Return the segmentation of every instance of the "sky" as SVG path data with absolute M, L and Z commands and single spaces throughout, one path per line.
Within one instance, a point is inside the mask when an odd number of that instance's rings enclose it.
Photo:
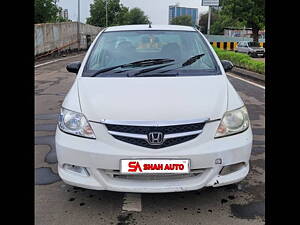
M 125 6 L 131 8 L 137 7 L 142 9 L 149 17 L 152 24 L 168 24 L 168 15 L 169 5 L 173 5 L 179 2 L 179 6 L 185 7 L 198 8 L 199 14 L 203 14 L 208 11 L 208 7 L 201 6 L 201 0 L 119 0 Z M 64 9 L 68 9 L 69 15 L 69 19 L 74 20 L 72 21 L 77 21 L 77 0 L 59 0 L 58 5 Z M 86 18 L 90 16 L 89 11 L 91 2 L 92 4 L 94 0 L 80 0 L 80 21 L 84 23 L 86 22 Z

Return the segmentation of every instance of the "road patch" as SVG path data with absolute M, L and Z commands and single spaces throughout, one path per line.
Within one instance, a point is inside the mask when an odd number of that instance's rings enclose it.
M 131 211 L 140 212 L 142 211 L 141 198 L 141 194 L 127 193 L 124 194 L 122 209 L 124 211 Z

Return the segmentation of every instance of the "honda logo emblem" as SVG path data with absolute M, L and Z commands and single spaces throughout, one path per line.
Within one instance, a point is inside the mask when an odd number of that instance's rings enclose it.
M 148 143 L 151 145 L 161 145 L 164 141 L 164 134 L 161 132 L 152 132 L 148 134 Z

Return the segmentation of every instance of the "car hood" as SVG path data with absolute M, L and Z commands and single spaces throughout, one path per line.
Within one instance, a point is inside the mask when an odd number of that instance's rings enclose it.
M 113 78 L 100 78 L 78 77 L 78 83 L 79 99 L 82 112 L 90 121 L 100 121 L 104 119 L 115 120 L 183 120 L 209 118 L 212 120 L 221 118 L 226 110 L 227 104 L 227 80 L 226 76 L 220 75 L 215 76 L 172 77 L 157 77 Z

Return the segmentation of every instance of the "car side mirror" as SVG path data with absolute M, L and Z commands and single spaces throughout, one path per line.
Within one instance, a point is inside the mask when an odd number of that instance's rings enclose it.
M 227 60 L 221 60 L 221 63 L 225 71 L 226 72 L 232 70 L 232 69 L 234 66 L 232 62 Z
M 77 62 L 74 62 L 67 64 L 66 68 L 68 72 L 75 73 L 77 74 L 80 68 L 81 64 L 81 62 L 79 61 L 75 61 Z

